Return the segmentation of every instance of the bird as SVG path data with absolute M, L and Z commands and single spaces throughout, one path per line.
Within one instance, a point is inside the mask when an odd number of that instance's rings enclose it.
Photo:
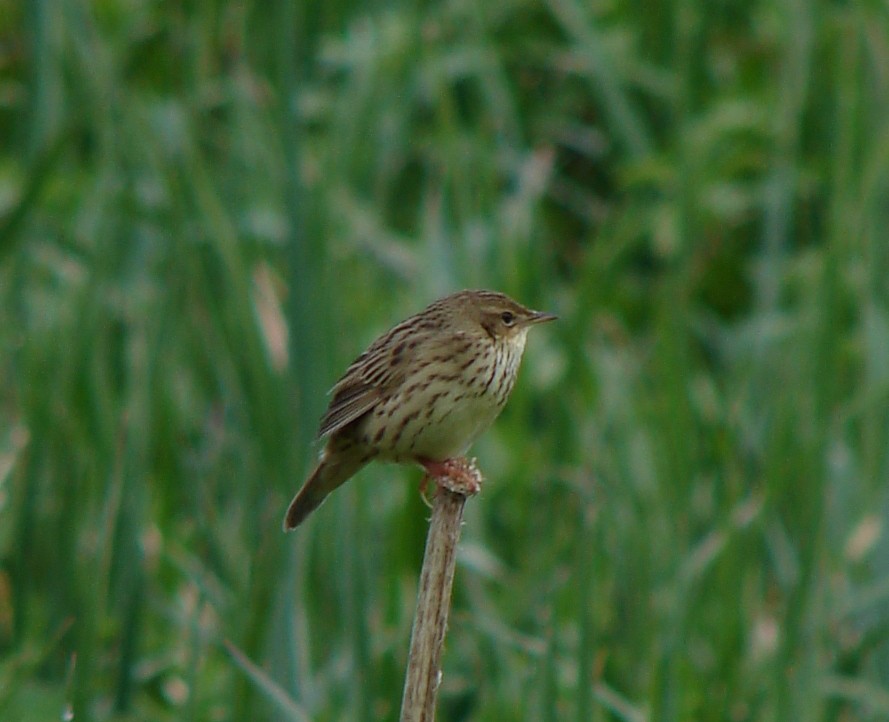
M 530 327 L 557 319 L 554 314 L 531 310 L 502 293 L 489 290 L 461 290 L 437 300 L 381 335 L 352 363 L 330 391 L 331 401 L 321 420 L 317 438 L 324 442 L 319 461 L 288 507 L 283 524 L 284 531 L 292 531 L 334 491 L 372 461 L 420 465 L 432 479 L 466 471 L 465 455 L 473 443 L 493 422 L 504 407 L 514 385 Z

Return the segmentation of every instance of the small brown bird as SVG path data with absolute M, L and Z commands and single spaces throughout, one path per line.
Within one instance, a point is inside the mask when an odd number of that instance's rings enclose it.
M 356 359 L 332 389 L 333 398 L 320 423 L 318 436 L 327 440 L 317 466 L 289 506 L 283 524 L 285 532 L 294 529 L 333 491 L 373 460 L 420 464 L 432 478 L 450 470 L 500 413 L 514 385 L 530 325 L 555 320 L 555 315 L 530 310 L 501 293 L 484 290 L 464 290 L 441 299 L 387 331 Z

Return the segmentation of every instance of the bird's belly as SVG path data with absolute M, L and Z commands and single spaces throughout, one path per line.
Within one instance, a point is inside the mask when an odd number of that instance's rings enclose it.
M 377 450 L 381 458 L 402 462 L 415 461 L 419 459 L 443 460 L 464 455 L 478 436 L 489 427 L 502 409 L 502 404 L 491 395 L 478 395 L 466 389 L 457 392 L 451 389 L 436 390 L 433 386 L 427 393 L 413 396 L 401 402 L 389 420 L 396 422 L 387 424 L 387 432 L 381 436 Z
M 450 408 L 442 409 L 439 423 L 431 423 L 421 430 L 411 442 L 412 448 L 402 450 L 412 457 L 419 457 L 437 460 L 442 460 L 464 455 L 477 438 L 493 423 L 501 408 L 492 404 L 490 399 L 468 398 L 453 402 Z

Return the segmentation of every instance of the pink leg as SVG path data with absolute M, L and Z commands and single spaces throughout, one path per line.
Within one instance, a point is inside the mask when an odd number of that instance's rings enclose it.
M 482 476 L 476 465 L 474 460 L 459 457 L 440 461 L 436 461 L 428 459 L 418 459 L 427 472 L 427 476 L 423 483 L 423 489 L 428 479 L 434 480 L 437 485 L 453 492 L 469 496 L 479 493 L 481 488 Z

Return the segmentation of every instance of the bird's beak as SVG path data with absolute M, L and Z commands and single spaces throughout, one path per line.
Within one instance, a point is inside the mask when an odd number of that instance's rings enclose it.
M 530 324 L 536 324 L 549 322 L 557 319 L 558 317 L 554 314 L 536 311 L 529 316 L 527 323 Z

